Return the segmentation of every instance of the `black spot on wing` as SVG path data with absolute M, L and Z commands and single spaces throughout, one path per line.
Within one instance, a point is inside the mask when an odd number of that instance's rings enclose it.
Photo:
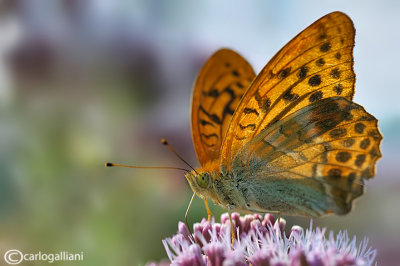
M 247 108 L 247 107 L 243 110 L 244 114 L 250 114 L 252 113 L 257 115 L 258 116 L 259 114 L 257 110 L 252 108 Z
M 222 123 L 220 118 L 215 114 L 212 114 L 208 113 L 200 104 L 199 110 L 205 114 L 211 121 L 217 124 L 221 124 Z
M 342 93 L 343 89 L 343 85 L 339 83 L 340 84 L 338 84 L 334 86 L 334 90 L 338 96 L 339 95 Z
M 323 33 L 319 36 L 319 40 L 323 40 L 327 38 L 327 35 L 324 33 Z
M 371 130 L 368 132 L 368 136 L 372 137 L 373 139 L 377 141 L 378 140 L 382 139 L 382 137 L 377 130 Z
M 376 118 L 369 114 L 366 114 L 362 116 L 356 121 L 375 121 L 376 119 Z
M 373 159 L 379 156 L 380 154 L 380 153 L 375 147 L 371 149 L 369 153 L 372 159 Z
M 212 123 L 208 121 L 201 119 L 199 120 L 201 125 L 204 126 L 209 125 L 214 127 L 216 126 Z
M 271 105 L 271 103 L 270 99 L 267 98 L 263 100 L 262 104 L 263 105 L 258 107 L 260 108 L 265 112 L 268 110 Z
M 321 76 L 319 75 L 315 75 L 313 76 L 308 80 L 308 84 L 311 86 L 317 86 L 321 84 Z
M 202 94 L 205 96 L 215 98 L 219 96 L 219 94 L 218 89 L 211 89 L 207 92 L 203 91 Z
M 351 158 L 351 154 L 350 153 L 346 151 L 341 151 L 343 152 L 338 152 L 336 155 L 336 160 L 339 162 L 346 162 Z
M 321 58 L 317 60 L 316 63 L 317 66 L 322 67 L 325 63 L 325 62 L 323 58 Z
M 347 134 L 347 130 L 343 128 L 336 128 L 338 129 L 334 129 L 329 132 L 329 135 L 333 138 L 338 138 L 343 137 Z
M 304 66 L 302 66 L 299 71 L 298 74 L 299 79 L 304 79 L 306 77 L 309 70 L 308 67 Z
M 222 115 L 221 121 L 225 120 L 225 117 L 228 115 L 232 115 L 234 114 L 234 110 L 231 107 L 231 105 L 235 99 L 235 94 L 233 90 L 230 86 L 228 86 L 220 93 L 226 93 L 229 95 L 230 99 L 226 104 L 224 107 Z
M 335 79 L 339 79 L 341 74 L 341 70 L 340 72 L 339 68 L 334 68 L 330 73 L 331 77 Z
M 265 114 L 270 107 L 271 106 L 271 102 L 269 98 L 263 97 L 265 98 L 261 97 L 261 96 L 258 91 L 256 91 L 255 96 L 254 95 L 256 102 L 257 100 L 258 106 Z
M 298 96 L 300 95 L 291 93 L 291 87 L 290 89 L 286 91 L 283 95 L 283 99 L 287 101 L 294 101 L 298 99 L 300 97 Z
M 207 135 L 203 133 L 200 134 L 201 137 L 206 139 L 206 140 L 205 142 L 202 138 L 202 143 L 209 147 L 213 147 L 217 144 L 213 143 L 209 144 L 211 143 L 208 143 L 208 141 L 209 139 L 214 138 L 216 139 L 216 143 L 218 141 L 219 137 L 218 135 L 214 133 L 212 134 Z
M 242 89 L 244 88 L 243 84 L 239 82 L 238 83 L 237 81 L 236 86 Z
M 240 129 L 241 129 L 243 130 L 248 128 L 252 130 L 255 130 L 256 126 L 257 125 L 253 123 L 251 124 L 245 125 L 239 124 Z
M 240 141 L 245 139 L 249 137 L 247 136 L 241 136 L 241 137 L 236 134 L 234 135 L 236 136 L 234 136 L 236 140 L 239 140 Z
M 328 52 L 331 48 L 331 44 L 328 42 L 325 43 L 320 46 L 320 51 L 323 52 Z
M 364 130 L 366 127 L 363 123 L 359 122 L 361 123 L 356 123 L 354 127 L 355 132 L 361 134 L 365 131 Z
M 318 100 L 322 99 L 323 95 L 324 94 L 320 91 L 316 91 L 318 92 L 314 92 L 309 98 L 310 103 L 311 102 L 314 102 Z
M 286 68 L 278 72 L 278 75 L 279 79 L 283 79 L 287 77 L 288 76 L 289 76 L 291 69 L 291 67 L 287 67 L 289 68 Z
M 366 156 L 365 154 L 361 154 L 357 155 L 355 162 L 355 165 L 359 167 L 361 167 L 364 162 L 365 162 Z
M 229 105 L 225 106 L 225 107 L 223 111 L 223 118 L 225 118 L 226 114 L 232 115 L 234 114 L 234 110 L 231 109 Z
M 359 148 L 360 147 L 361 149 L 365 149 L 369 147 L 368 146 L 370 145 L 370 139 L 368 138 L 364 139 L 360 142 Z
M 355 140 L 353 139 L 346 139 L 341 142 L 344 147 L 348 147 L 347 148 L 352 146 L 353 144 L 354 146 Z
M 212 134 L 207 135 L 203 133 L 201 134 L 204 138 L 208 139 L 213 138 L 217 138 L 218 139 L 219 138 L 217 134 L 214 133 Z

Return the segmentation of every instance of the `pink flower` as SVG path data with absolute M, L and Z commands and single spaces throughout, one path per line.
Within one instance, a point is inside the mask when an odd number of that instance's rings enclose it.
M 346 231 L 340 231 L 335 237 L 333 232 L 329 232 L 329 237 L 325 236 L 326 228 L 312 228 L 312 221 L 309 228 L 305 230 L 298 226 L 294 226 L 285 234 L 286 221 L 282 218 L 279 225 L 271 214 L 267 214 L 263 217 L 257 214 L 241 216 L 237 213 L 233 213 L 232 218 L 236 231 L 236 238 L 233 244 L 231 242 L 230 227 L 228 214 L 222 214 L 220 223 L 216 223 L 214 219 L 210 222 L 204 219 L 199 223 L 194 224 L 194 232 L 192 236 L 184 223 L 178 222 L 178 233 L 170 238 L 163 240 L 163 244 L 166 250 L 171 265 L 252 265 L 257 266 L 288 265 L 292 266 L 309 265 L 372 265 L 375 261 L 377 251 L 368 246 L 368 241 L 365 237 L 357 247 L 355 235 L 351 240 Z

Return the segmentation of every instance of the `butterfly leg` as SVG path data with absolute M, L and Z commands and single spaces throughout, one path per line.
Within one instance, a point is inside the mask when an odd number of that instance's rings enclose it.
M 228 209 L 229 218 L 231 230 L 231 240 L 233 246 L 235 239 L 235 231 L 231 215 L 231 212 L 229 208 Z
M 190 227 L 188 223 L 188 213 L 191 206 L 194 198 L 196 194 L 194 193 L 193 192 L 193 196 L 192 196 L 186 211 L 185 214 L 185 223 L 189 231 L 191 239 L 192 237 L 193 239 L 193 235 L 191 231 Z
M 208 221 L 211 221 L 212 214 L 209 208 L 208 203 L 206 198 L 203 199 L 204 201 L 208 216 Z
M 271 212 L 277 214 L 278 218 L 277 220 L 278 224 L 279 225 L 280 225 L 281 217 L 281 212 L 279 211 L 273 211 L 275 212 Z

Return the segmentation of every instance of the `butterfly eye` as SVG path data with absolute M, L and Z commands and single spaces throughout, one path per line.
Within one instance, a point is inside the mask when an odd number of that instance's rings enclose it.
M 197 175 L 197 184 L 202 188 L 207 188 L 209 183 L 210 178 L 208 173 L 202 173 L 199 175 Z

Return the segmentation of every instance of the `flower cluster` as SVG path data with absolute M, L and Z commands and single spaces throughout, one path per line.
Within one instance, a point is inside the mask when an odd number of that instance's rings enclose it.
M 178 225 L 178 233 L 171 238 L 164 239 L 163 243 L 168 255 L 171 265 L 205 265 L 296 265 L 372 265 L 376 257 L 376 251 L 368 247 L 368 240 L 364 238 L 357 247 L 356 242 L 356 237 L 350 238 L 346 231 L 340 232 L 335 237 L 332 231 L 325 237 L 326 229 L 312 228 L 312 221 L 309 229 L 305 230 L 299 226 L 294 226 L 285 234 L 286 221 L 282 219 L 278 223 L 271 214 L 267 214 L 263 217 L 257 214 L 241 216 L 237 213 L 232 213 L 232 219 L 236 229 L 234 244 L 231 240 L 231 230 L 228 214 L 222 214 L 220 223 L 216 223 L 213 219 L 210 223 L 204 219 L 199 223 L 194 224 L 194 232 L 192 236 L 185 224 L 180 221 Z

